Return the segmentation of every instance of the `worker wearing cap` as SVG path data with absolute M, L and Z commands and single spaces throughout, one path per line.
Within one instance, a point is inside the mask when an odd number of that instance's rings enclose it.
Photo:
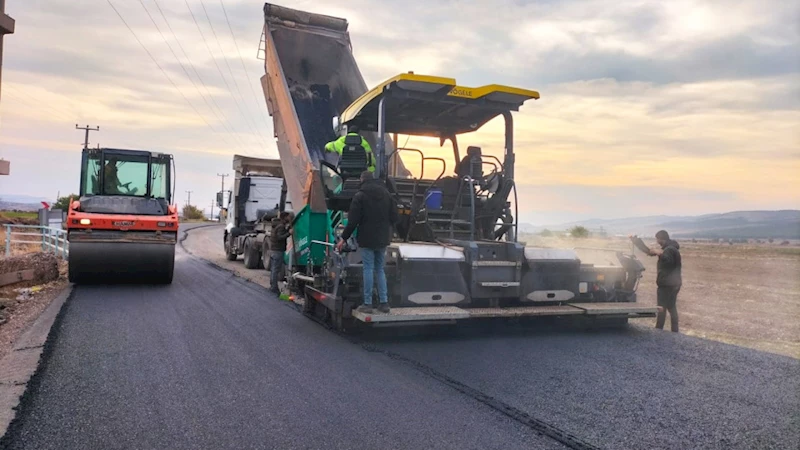
M 659 230 L 655 236 L 660 249 L 647 249 L 642 242 L 637 246 L 642 245 L 640 249 L 650 256 L 657 256 L 657 301 L 658 311 L 656 323 L 656 328 L 663 329 L 667 312 L 669 312 L 672 332 L 679 332 L 677 304 L 677 297 L 682 285 L 682 260 L 680 252 L 680 244 L 671 238 L 666 230 Z M 633 235 L 631 239 L 638 239 Z
M 367 154 L 368 162 L 368 169 L 371 173 L 375 171 L 375 159 L 371 148 L 367 140 L 360 136 L 358 126 L 354 125 L 348 125 L 348 131 L 347 135 L 339 137 L 337 140 L 327 143 L 324 151 L 337 153 L 340 157 L 345 146 L 345 140 L 346 136 L 357 136 L 361 137 L 361 144 Z
M 291 235 L 291 215 L 287 212 L 281 212 L 279 217 L 272 219 L 272 228 L 270 238 L 270 291 L 276 294 L 280 293 L 278 283 L 284 276 L 284 254 L 287 248 L 287 240 Z

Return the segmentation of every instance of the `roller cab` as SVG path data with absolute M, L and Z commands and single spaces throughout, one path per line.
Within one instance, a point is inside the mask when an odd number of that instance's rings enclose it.
M 145 151 L 102 148 L 83 150 L 81 171 L 80 198 L 71 201 L 65 225 L 70 246 L 69 280 L 74 283 L 88 283 L 118 281 L 138 283 L 171 283 L 173 276 L 175 248 L 179 220 L 176 205 L 171 204 L 173 196 L 173 164 L 171 155 Z

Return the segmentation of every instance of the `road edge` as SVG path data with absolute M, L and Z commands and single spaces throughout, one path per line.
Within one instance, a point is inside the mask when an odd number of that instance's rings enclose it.
M 0 360 L 0 442 L 2 442 L 16 417 L 20 403 L 27 390 L 31 380 L 39 369 L 45 345 L 50 337 L 53 328 L 63 308 L 73 291 L 73 284 L 68 284 L 45 309 L 27 330 L 20 337 L 14 345 L 10 353 Z
M 183 230 L 178 242 L 181 249 L 194 258 L 218 270 L 225 272 L 241 282 L 247 283 L 258 287 L 259 290 L 268 290 L 269 286 L 247 277 L 227 267 L 222 266 L 216 262 L 194 253 L 190 249 L 185 246 L 184 242 L 188 237 L 189 233 L 197 229 L 205 228 L 221 224 L 212 224 L 193 227 Z M 285 300 L 276 295 L 277 299 L 286 304 L 299 311 L 302 307 L 303 303 L 296 300 Z

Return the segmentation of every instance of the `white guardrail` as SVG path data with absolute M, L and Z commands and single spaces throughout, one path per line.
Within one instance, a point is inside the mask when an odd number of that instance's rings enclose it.
M 68 259 L 69 253 L 69 244 L 65 230 L 56 228 L 32 225 L 23 225 L 5 224 L 5 256 L 11 256 L 12 252 L 12 247 L 31 246 L 41 246 L 42 251 L 50 251 L 64 259 Z

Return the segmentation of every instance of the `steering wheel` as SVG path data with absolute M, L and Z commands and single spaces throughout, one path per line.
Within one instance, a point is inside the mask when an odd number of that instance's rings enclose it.
M 138 190 L 139 189 L 135 187 L 132 189 L 130 189 L 129 186 L 131 183 L 132 182 L 129 182 L 119 185 L 127 190 L 126 194 L 134 195 Z

